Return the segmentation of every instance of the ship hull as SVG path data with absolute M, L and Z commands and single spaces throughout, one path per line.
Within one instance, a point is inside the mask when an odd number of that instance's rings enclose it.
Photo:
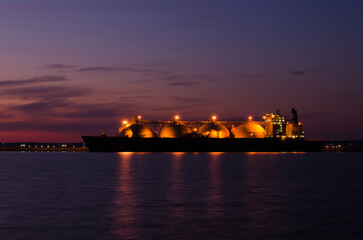
M 302 139 L 288 139 L 284 140 L 268 138 L 260 139 L 232 138 L 224 138 L 220 139 L 210 138 L 202 138 L 198 137 L 194 138 L 131 138 L 117 137 L 95 136 L 82 136 L 83 139 L 90 152 L 305 152 L 320 151 L 323 145 L 323 141 L 310 141 Z

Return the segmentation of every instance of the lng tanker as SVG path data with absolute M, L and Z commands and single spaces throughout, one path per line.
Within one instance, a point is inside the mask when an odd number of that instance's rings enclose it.
M 252 117 L 248 117 L 247 121 L 218 121 L 216 116 L 212 116 L 208 121 L 181 121 L 180 117 L 176 115 L 169 121 L 150 121 L 144 120 L 139 116 L 128 121 L 124 120 L 116 136 L 108 136 L 104 134 L 97 136 L 82 136 L 83 139 L 90 152 L 297 152 L 320 151 L 323 145 L 323 141 L 319 140 L 305 140 L 302 122 L 298 122 L 297 111 L 293 108 L 291 112 L 292 116 L 290 120 L 286 120 L 277 110 L 276 114 L 270 113 L 263 116 L 263 121 L 253 121 Z

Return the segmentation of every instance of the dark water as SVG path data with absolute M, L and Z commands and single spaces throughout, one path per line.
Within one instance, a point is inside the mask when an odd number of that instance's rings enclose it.
M 250 154 L 232 153 L 177 153 L 173 154 L 153 153 L 142 154 L 128 153 L 12 153 L 1 152 L 0 157 L 0 239 L 195 239 L 363 239 L 363 153 Z

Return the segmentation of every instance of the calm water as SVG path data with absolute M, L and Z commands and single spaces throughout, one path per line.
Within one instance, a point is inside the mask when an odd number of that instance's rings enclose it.
M 363 239 L 363 153 L 252 154 L 230 153 L 148 153 L 144 154 L 132 153 L 36 153 L 0 152 L 0 239 L 203 239 Z

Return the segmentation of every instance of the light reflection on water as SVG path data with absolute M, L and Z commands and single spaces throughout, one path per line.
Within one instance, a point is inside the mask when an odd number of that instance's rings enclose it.
M 132 175 L 132 168 L 131 164 L 133 153 L 119 153 L 120 158 L 118 171 L 119 173 L 119 178 L 117 181 L 117 188 L 115 200 L 116 209 L 113 213 L 116 221 L 116 226 L 121 226 L 114 229 L 114 234 L 120 237 L 131 238 L 136 234 L 135 228 L 131 227 L 135 224 L 135 209 L 134 207 L 136 199 L 135 198 L 135 190 L 134 181 Z
M 209 206 L 207 209 L 207 215 L 209 219 L 217 218 L 222 214 L 223 214 L 221 206 L 222 205 L 222 201 L 221 186 L 222 181 L 221 178 L 221 171 L 220 167 L 221 157 L 223 153 L 209 153 L 210 159 L 208 162 L 208 168 L 207 183 L 208 181 L 207 190 L 207 195 L 205 201 L 205 206 Z
M 243 239 L 331 239 L 344 238 L 359 239 L 363 234 L 359 222 L 363 213 L 362 205 L 363 195 L 361 184 L 363 180 L 363 167 L 362 154 L 343 153 L 296 153 L 160 153 L 17 153 L 0 153 L 0 239 Z
M 169 211 L 172 219 L 177 219 L 178 221 L 185 216 L 185 208 L 184 204 L 186 200 L 184 194 L 183 194 L 185 186 L 183 183 L 183 178 L 182 167 L 183 155 L 186 153 L 171 153 L 170 176 L 171 176 L 169 189 L 168 190 L 167 201 L 173 203 L 169 207 Z

